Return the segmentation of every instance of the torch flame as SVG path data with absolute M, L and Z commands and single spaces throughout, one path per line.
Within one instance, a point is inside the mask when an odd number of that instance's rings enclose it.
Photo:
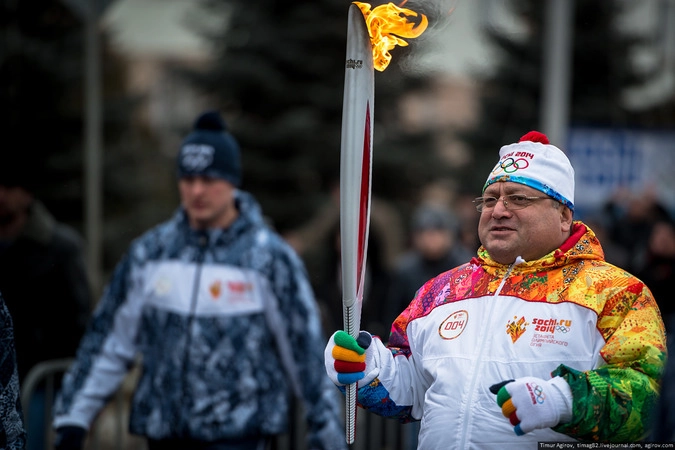
M 374 68 L 380 71 L 384 71 L 391 61 L 392 57 L 389 51 L 397 45 L 404 46 L 409 44 L 402 38 L 415 38 L 421 35 L 426 29 L 428 25 L 428 20 L 426 16 L 406 8 L 402 8 L 392 3 L 382 4 L 371 10 L 371 5 L 367 3 L 353 2 L 359 7 L 365 18 L 373 49 Z M 416 18 L 420 17 L 418 24 L 408 18 Z

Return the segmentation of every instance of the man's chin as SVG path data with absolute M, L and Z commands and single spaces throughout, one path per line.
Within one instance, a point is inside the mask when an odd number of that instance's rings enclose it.
M 204 229 L 208 228 L 212 226 L 214 222 L 213 216 L 209 214 L 190 214 L 190 220 L 191 224 L 196 228 L 200 229 Z
M 485 247 L 488 253 L 493 260 L 501 264 L 511 264 L 515 259 L 517 255 L 514 256 L 513 249 L 506 247 L 507 246 L 495 245 L 494 244 Z
M 209 211 L 207 209 L 203 208 L 188 208 L 187 211 L 188 215 L 192 218 L 196 220 L 206 220 L 210 215 Z

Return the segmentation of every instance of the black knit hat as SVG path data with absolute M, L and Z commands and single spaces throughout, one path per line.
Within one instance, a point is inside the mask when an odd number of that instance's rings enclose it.
M 241 167 L 240 148 L 235 138 L 228 132 L 225 122 L 218 111 L 208 111 L 201 114 L 195 121 L 192 132 L 183 140 L 177 160 L 177 172 L 179 178 L 190 176 L 205 176 L 224 179 L 238 187 L 241 182 Z
M 428 230 L 447 230 L 455 232 L 459 229 L 459 224 L 457 217 L 448 209 L 440 205 L 430 204 L 423 204 L 416 209 L 413 215 L 412 224 L 412 230 L 416 232 Z

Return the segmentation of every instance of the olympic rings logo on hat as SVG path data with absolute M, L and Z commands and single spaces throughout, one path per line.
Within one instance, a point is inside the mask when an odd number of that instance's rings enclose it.
M 499 162 L 495 168 L 492 172 L 493 175 L 496 175 L 503 171 L 505 173 L 509 174 L 514 173 L 518 170 L 526 169 L 529 165 L 529 162 L 525 158 L 521 158 L 515 159 L 510 157 Z
M 211 145 L 199 144 L 188 144 L 183 147 L 180 162 L 186 172 L 198 172 L 204 170 L 213 162 L 215 150 Z

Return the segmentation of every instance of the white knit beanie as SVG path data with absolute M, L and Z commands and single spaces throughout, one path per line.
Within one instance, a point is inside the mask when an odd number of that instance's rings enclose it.
M 499 154 L 501 158 L 490 174 L 483 188 L 483 193 L 490 184 L 501 181 L 515 182 L 529 186 L 542 192 L 574 210 L 574 170 L 568 158 L 560 149 L 550 144 L 546 135 L 536 131 L 530 131 L 521 138 L 519 142 L 501 147 Z

